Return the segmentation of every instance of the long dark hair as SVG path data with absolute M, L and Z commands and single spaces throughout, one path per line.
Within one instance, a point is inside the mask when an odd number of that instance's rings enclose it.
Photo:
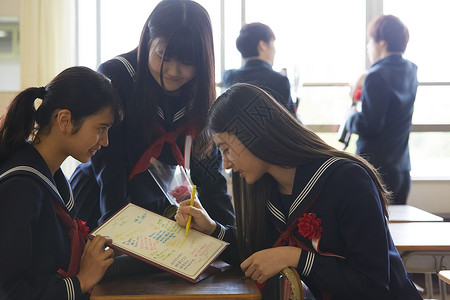
M 112 107 L 115 122 L 122 120 L 122 108 L 116 91 L 107 77 L 86 67 L 71 67 L 63 71 L 44 87 L 34 87 L 28 88 L 18 94 L 9 105 L 5 113 L 0 119 L 0 163 L 6 159 L 29 139 L 33 140 L 39 133 L 45 133 L 49 131 L 52 123 L 52 118 L 55 112 L 62 109 L 70 110 L 75 133 L 80 129 L 86 117 L 96 114 L 106 107 Z M 38 98 L 43 100 L 36 110 L 35 102 Z
M 137 49 L 137 56 L 138 62 L 135 87 L 127 107 L 128 114 L 132 116 L 130 122 L 142 130 L 145 137 L 155 138 L 154 131 L 157 120 L 157 100 L 164 97 L 163 92 L 156 80 L 154 80 L 149 70 L 148 64 L 150 45 L 156 38 L 166 46 L 163 59 L 168 58 L 191 63 L 195 68 L 196 76 L 182 87 L 183 96 L 192 101 L 192 105 L 187 107 L 186 117 L 190 130 L 202 132 L 205 127 L 207 113 L 216 96 L 215 89 L 214 56 L 213 39 L 211 22 L 207 11 L 196 2 L 188 0 L 163 0 L 157 5 L 148 18 L 142 31 L 139 45 Z M 206 139 L 197 140 L 200 150 L 207 144 Z
M 208 127 L 211 134 L 220 133 L 227 133 L 237 137 L 253 155 L 266 162 L 283 167 L 297 167 L 314 159 L 334 157 L 342 157 L 353 161 L 364 168 L 372 178 L 378 190 L 384 213 L 387 217 L 387 205 L 389 201 L 390 194 L 384 186 L 376 169 L 365 160 L 358 156 L 335 149 L 327 144 L 313 132 L 302 125 L 283 107 L 267 93 L 261 89 L 250 84 L 240 83 L 232 86 L 215 101 L 210 111 L 208 121 Z M 237 236 L 242 259 L 263 248 L 265 241 L 265 226 L 255 226 L 255 224 L 265 224 L 266 201 L 270 198 L 270 194 L 277 186 L 276 182 L 270 175 L 266 174 L 259 180 L 253 184 L 248 184 L 236 174 L 233 174 L 233 197 L 236 210 Z

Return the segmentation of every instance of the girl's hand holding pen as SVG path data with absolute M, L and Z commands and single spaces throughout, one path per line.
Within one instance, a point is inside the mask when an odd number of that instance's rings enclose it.
M 181 202 L 178 208 L 177 214 L 175 215 L 175 219 L 180 226 L 186 226 L 189 216 L 192 216 L 191 223 L 191 228 L 195 229 L 201 232 L 209 235 L 213 233 L 216 227 L 216 222 L 210 218 L 207 212 L 197 200 L 194 201 L 194 205 L 190 207 L 190 200 L 186 200 Z

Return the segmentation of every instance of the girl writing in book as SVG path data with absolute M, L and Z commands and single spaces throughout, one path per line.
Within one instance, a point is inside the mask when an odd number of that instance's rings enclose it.
M 191 180 L 198 186 L 199 198 L 209 214 L 224 224 L 234 224 L 234 216 L 231 200 L 226 190 L 226 181 L 220 172 L 221 164 L 221 156 L 217 148 L 210 149 L 210 143 L 203 134 L 208 110 L 215 97 L 214 56 L 212 29 L 210 19 L 206 10 L 196 2 L 188 0 L 163 0 L 154 9 L 145 23 L 138 47 L 130 52 L 120 55 L 100 65 L 99 70 L 111 79 L 113 84 L 118 90 L 125 107 L 125 121 L 111 130 L 110 147 L 101 150 L 89 163 L 79 166 L 71 179 L 76 201 L 81 206 L 78 216 L 90 219 L 91 224 L 101 223 L 127 203 L 131 202 L 157 213 L 172 217 L 176 210 L 171 215 L 166 209 L 170 204 L 148 171 L 152 157 L 167 165 L 180 165 L 190 170 Z M 92 203 L 90 199 L 99 199 Z
M 211 108 L 208 119 L 208 126 L 213 136 L 214 141 L 223 153 L 225 168 L 233 169 L 233 194 L 237 218 L 237 229 L 224 226 L 209 216 L 199 203 L 189 206 L 188 201 L 181 203 L 175 220 L 181 225 L 185 225 L 188 215 L 192 216 L 191 227 L 232 243 L 227 251 L 229 261 L 233 262 L 233 244 L 238 251 L 242 270 L 260 285 L 265 299 L 277 299 L 277 274 L 286 267 L 295 267 L 301 279 L 309 288 L 317 299 L 422 299 L 407 274 L 389 233 L 387 222 L 387 206 L 389 194 L 384 187 L 376 170 L 362 158 L 335 149 L 323 142 L 316 134 L 304 127 L 270 96 L 262 90 L 250 84 L 236 84 L 219 97 Z
M 121 119 L 121 108 L 119 99 L 109 79 L 103 75 L 85 67 L 72 67 L 63 71 L 44 87 L 34 87 L 26 89 L 17 95 L 0 120 L 0 299 L 82 299 L 90 297 L 88 293 L 102 277 L 108 267 L 113 262 L 112 249 L 104 251 L 107 241 L 105 237 L 97 236 L 85 244 L 87 229 L 82 221 L 73 219 L 74 203 L 71 188 L 60 167 L 63 161 L 69 156 L 86 163 L 100 148 L 108 145 L 108 131 L 112 124 Z M 36 99 L 42 100 L 39 107 Z

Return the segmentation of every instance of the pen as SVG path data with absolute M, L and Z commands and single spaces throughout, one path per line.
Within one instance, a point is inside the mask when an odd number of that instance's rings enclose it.
M 196 189 L 196 185 L 193 185 L 192 190 L 192 192 L 190 202 L 190 206 L 193 206 L 194 204 L 195 195 Z M 187 238 L 188 234 L 190 228 L 192 216 L 190 215 L 189 214 L 188 220 L 186 226 L 186 236 Z

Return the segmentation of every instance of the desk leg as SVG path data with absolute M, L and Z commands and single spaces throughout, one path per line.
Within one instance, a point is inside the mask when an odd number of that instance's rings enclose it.
M 432 299 L 433 297 L 433 290 L 432 277 L 432 273 L 425 273 L 425 284 L 426 294 L 428 299 Z
M 446 283 L 439 279 L 439 285 L 441 300 L 446 300 L 447 293 L 446 284 Z

